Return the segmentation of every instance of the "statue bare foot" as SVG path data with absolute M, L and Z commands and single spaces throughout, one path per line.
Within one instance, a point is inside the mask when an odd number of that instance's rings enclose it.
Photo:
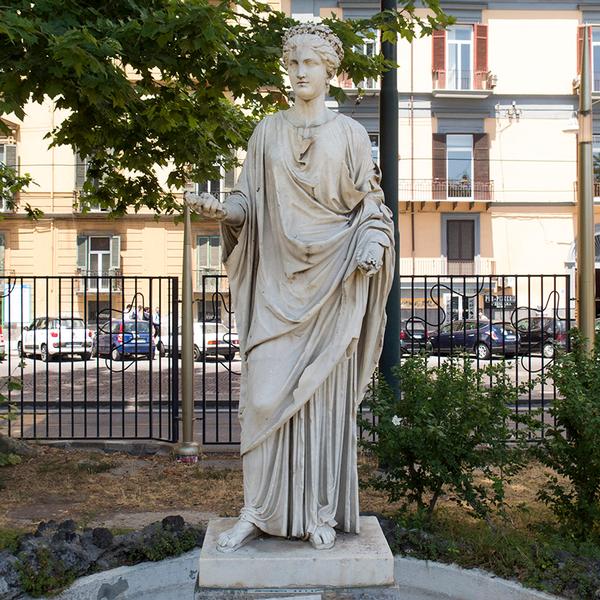
M 226 553 L 233 552 L 252 540 L 260 536 L 261 530 L 253 524 L 247 521 L 240 519 L 232 528 L 222 533 L 219 537 L 217 543 L 217 550 Z
M 310 542 L 315 549 L 320 550 L 330 549 L 334 546 L 336 538 L 336 532 L 330 525 L 322 525 L 317 527 L 314 532 L 310 534 L 309 539 Z

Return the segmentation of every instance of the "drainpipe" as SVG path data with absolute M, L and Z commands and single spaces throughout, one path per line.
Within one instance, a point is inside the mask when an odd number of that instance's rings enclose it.
M 415 234 L 415 222 L 414 203 L 415 201 L 414 186 L 415 181 L 414 176 L 414 47 L 412 39 L 410 45 L 410 91 L 409 108 L 410 130 L 410 168 L 411 202 L 411 246 L 412 268 L 412 274 L 415 275 L 416 262 L 415 249 L 416 245 Z

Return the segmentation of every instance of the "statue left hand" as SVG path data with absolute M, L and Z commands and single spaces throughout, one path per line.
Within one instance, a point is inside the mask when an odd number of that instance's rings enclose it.
M 371 241 L 373 242 L 367 242 L 363 247 L 359 248 L 356 257 L 357 266 L 365 276 L 371 276 L 378 272 L 382 268 L 384 250 L 383 246 L 377 242 Z

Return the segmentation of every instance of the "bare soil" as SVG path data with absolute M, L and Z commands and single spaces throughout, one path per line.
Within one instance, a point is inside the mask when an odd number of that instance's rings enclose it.
M 169 514 L 184 514 L 190 521 L 204 521 L 217 516 L 236 516 L 243 503 L 243 486 L 240 458 L 236 455 L 212 455 L 202 458 L 197 465 L 177 464 L 170 456 L 133 457 L 126 454 L 107 454 L 97 451 L 65 449 L 41 446 L 38 456 L 24 459 L 21 464 L 3 468 L 0 472 L 0 528 L 30 529 L 44 520 L 74 519 L 81 525 L 102 525 L 120 528 L 138 528 Z M 544 478 L 545 469 L 534 463 L 518 476 L 508 488 L 509 516 L 517 527 L 526 526 L 533 521 L 551 518 L 546 508 L 534 498 Z M 389 503 L 385 495 L 363 487 L 360 492 L 361 511 L 392 515 L 398 507 Z M 467 517 L 468 511 L 443 498 L 439 504 Z M 362 456 L 358 470 L 366 474 L 373 466 Z

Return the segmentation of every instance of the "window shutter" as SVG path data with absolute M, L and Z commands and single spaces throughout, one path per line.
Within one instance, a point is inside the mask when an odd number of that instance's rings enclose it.
M 488 66 L 488 25 L 475 24 L 474 28 L 475 44 L 475 89 L 486 89 Z
M 4 234 L 0 234 L 0 273 L 4 274 L 5 264 L 5 238 Z
M 110 256 L 110 270 L 113 271 L 120 269 L 121 249 L 121 239 L 119 235 L 111 235 Z
M 446 34 L 445 30 L 434 30 L 432 38 L 432 68 L 434 79 L 434 89 L 445 89 L 446 85 L 445 57 L 446 51 Z
M 205 181 L 197 184 L 198 193 L 208 192 L 208 182 Z
M 447 199 L 446 182 L 447 177 L 446 172 L 446 157 L 447 153 L 446 138 L 446 134 L 433 134 L 432 163 L 432 193 L 433 199 Z
M 216 236 L 211 236 L 210 241 L 210 268 L 213 269 L 220 270 L 221 266 L 221 254 L 220 237 Z
M 220 195 L 221 189 L 221 182 L 220 178 L 215 180 L 211 180 L 210 183 L 210 193 L 218 199 Z
M 473 141 L 474 175 L 474 200 L 487 201 L 491 200 L 490 185 L 489 150 L 489 138 L 488 134 L 473 134 Z
M 224 179 L 224 185 L 225 191 L 231 191 L 234 187 L 236 182 L 235 179 L 235 171 L 233 168 L 225 172 Z
M 197 268 L 199 269 L 208 268 L 209 264 L 209 252 L 208 250 L 209 238 L 205 236 L 197 236 Z
M 5 144 L 5 162 L 6 166 L 13 169 L 17 170 L 17 154 L 16 145 L 12 144 Z
M 77 269 L 83 271 L 87 271 L 88 253 L 88 236 L 77 236 Z
M 577 74 L 579 75 L 581 72 L 582 60 L 583 44 L 585 32 L 587 28 L 588 34 L 588 46 L 590 50 L 590 56 L 591 58 L 592 42 L 592 26 L 581 25 L 578 27 L 577 50 Z
M 85 182 L 86 178 L 87 165 L 85 161 L 78 152 L 75 152 L 75 190 L 81 190 Z
M 470 261 L 474 260 L 474 220 L 449 220 L 447 223 L 447 258 L 451 261 Z

